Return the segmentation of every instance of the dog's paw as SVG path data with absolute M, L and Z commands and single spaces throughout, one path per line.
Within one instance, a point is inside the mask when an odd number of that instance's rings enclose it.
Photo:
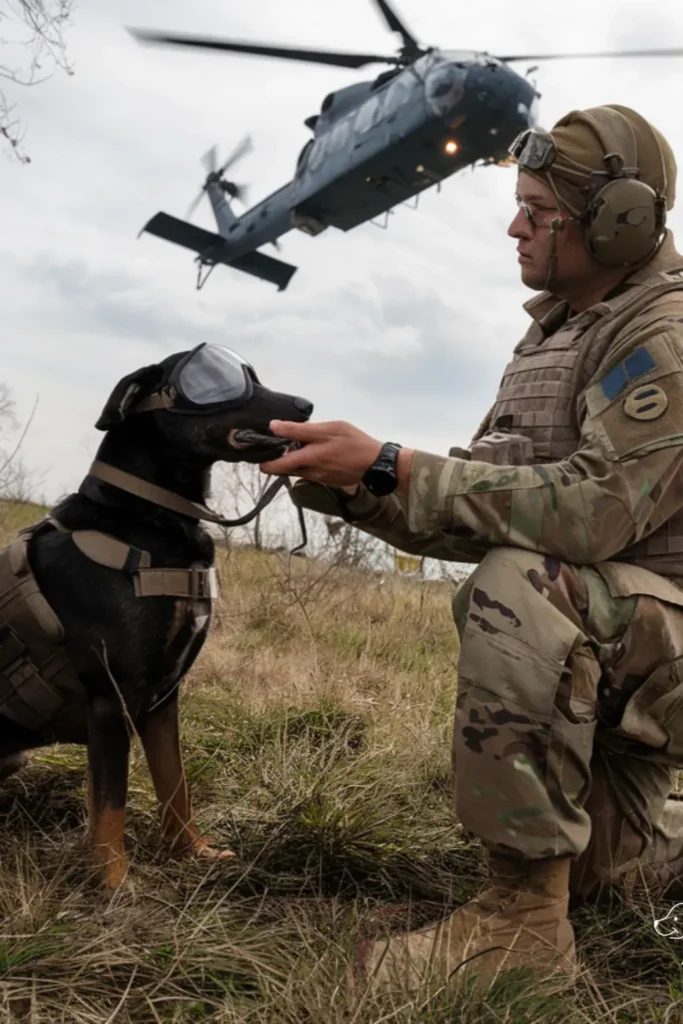
M 24 751 L 0 757 L 0 782 L 4 780 L 19 771 L 23 768 L 31 764 L 31 760 L 27 752 Z
M 198 838 L 193 841 L 191 849 L 192 855 L 202 859 L 213 860 L 228 860 L 236 858 L 236 853 L 228 848 L 222 848 L 214 846 L 209 840 Z

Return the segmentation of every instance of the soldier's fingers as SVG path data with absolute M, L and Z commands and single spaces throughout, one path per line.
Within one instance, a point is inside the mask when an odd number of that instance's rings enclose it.
M 326 423 L 299 423 L 291 421 L 272 420 L 269 425 L 271 431 L 277 436 L 283 437 L 290 440 L 300 441 L 306 443 L 327 437 Z

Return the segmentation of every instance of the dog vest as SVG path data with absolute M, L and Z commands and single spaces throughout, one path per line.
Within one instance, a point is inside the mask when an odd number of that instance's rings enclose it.
M 63 626 L 54 611 L 41 593 L 29 563 L 28 550 L 31 539 L 40 532 L 54 530 L 68 533 L 76 547 L 91 560 L 103 566 L 128 574 L 132 579 L 136 595 L 141 598 L 165 596 L 189 600 L 202 599 L 212 600 L 218 595 L 216 568 L 152 568 L 150 554 L 101 532 L 93 530 L 67 531 L 54 517 L 48 516 L 39 522 L 19 532 L 17 538 L 0 553 L 0 713 L 19 725 L 49 735 L 54 733 L 82 708 L 86 694 L 67 654 Z

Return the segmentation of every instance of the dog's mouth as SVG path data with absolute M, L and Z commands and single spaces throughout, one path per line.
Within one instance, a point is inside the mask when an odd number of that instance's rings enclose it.
M 271 433 L 257 431 L 250 428 L 233 428 L 228 435 L 228 442 L 231 447 L 240 450 L 248 450 L 257 448 L 267 452 L 283 450 L 289 445 L 288 441 Z

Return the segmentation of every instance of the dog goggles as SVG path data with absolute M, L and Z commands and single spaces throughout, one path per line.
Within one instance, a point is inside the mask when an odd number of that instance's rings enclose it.
M 218 408 L 238 407 L 245 404 L 252 396 L 254 383 L 260 383 L 252 366 L 237 353 L 226 347 L 202 343 L 180 360 L 173 369 L 166 384 L 156 393 L 142 400 L 135 408 L 134 412 L 142 412 L 158 409 L 166 409 L 174 412 L 198 414 L 214 412 Z
M 555 142 L 550 134 L 531 128 L 527 128 L 519 134 L 510 147 L 509 152 L 521 169 L 526 169 L 534 171 L 543 171 L 548 169 L 555 160 L 557 153 Z

